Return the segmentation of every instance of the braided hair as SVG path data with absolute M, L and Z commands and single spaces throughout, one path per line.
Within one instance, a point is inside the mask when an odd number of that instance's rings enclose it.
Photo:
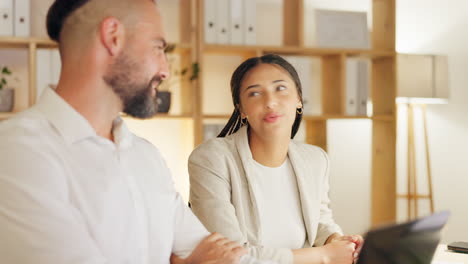
M 261 64 L 276 64 L 289 73 L 295 84 L 301 102 L 303 101 L 302 96 L 302 86 L 297 72 L 293 66 L 283 58 L 281 56 L 273 54 L 267 54 L 260 57 L 253 57 L 248 59 L 238 66 L 232 76 L 230 83 L 233 102 L 235 108 L 228 122 L 217 137 L 225 137 L 235 133 L 244 125 L 248 125 L 248 121 L 246 119 L 242 119 L 239 107 L 240 105 L 240 91 L 242 82 L 246 74 L 252 69 Z M 302 119 L 302 113 L 297 113 L 292 127 L 291 136 L 291 140 L 295 136 L 300 126 Z

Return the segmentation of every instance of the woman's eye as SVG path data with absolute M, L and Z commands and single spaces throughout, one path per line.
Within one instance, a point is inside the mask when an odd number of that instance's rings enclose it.
M 282 91 L 287 89 L 287 87 L 285 86 L 278 86 L 277 89 L 278 91 Z
M 249 97 L 252 97 L 257 96 L 261 93 L 257 92 L 250 92 L 249 95 Z

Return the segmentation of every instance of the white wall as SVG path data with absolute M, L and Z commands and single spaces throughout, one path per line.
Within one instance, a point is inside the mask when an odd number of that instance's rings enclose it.
M 397 5 L 397 52 L 448 54 L 449 58 L 449 70 L 450 100 L 448 105 L 440 105 L 428 106 L 427 118 L 431 159 L 431 166 L 433 174 L 435 204 L 436 210 L 450 209 L 452 215 L 443 237 L 443 241 L 468 240 L 468 230 L 465 225 L 468 221 L 468 210 L 465 203 L 468 199 L 467 189 L 468 185 L 468 89 L 468 35 L 466 30 L 468 26 L 468 17 L 465 13 L 468 9 L 468 2 L 464 0 L 453 0 L 449 1 L 435 0 L 398 0 Z M 401 163 L 405 162 L 400 159 Z

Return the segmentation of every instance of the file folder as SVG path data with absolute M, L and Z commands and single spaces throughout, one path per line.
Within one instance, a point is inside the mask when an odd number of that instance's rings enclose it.
M 213 44 L 217 43 L 217 39 L 216 36 L 217 32 L 216 15 L 216 4 L 217 0 L 204 0 L 204 35 L 205 43 L 209 44 Z
M 229 23 L 230 11 L 230 1 L 228 0 L 215 0 L 216 4 L 216 23 L 217 27 L 216 32 L 217 32 L 216 36 L 218 45 L 219 44 L 229 44 L 230 40 L 230 27 Z
M 13 36 L 13 0 L 0 0 L 0 36 Z
M 14 5 L 14 30 L 15 36 L 22 37 L 29 37 L 30 35 L 30 0 L 15 0 Z
M 239 45 L 244 44 L 244 28 L 243 21 L 244 23 L 243 14 L 243 0 L 230 0 L 230 33 L 231 31 L 230 38 L 230 43 L 235 45 Z
M 244 43 L 247 45 L 255 45 L 257 41 L 256 40 L 256 1 L 254 0 L 237 0 L 239 1 L 243 1 L 244 7 Z

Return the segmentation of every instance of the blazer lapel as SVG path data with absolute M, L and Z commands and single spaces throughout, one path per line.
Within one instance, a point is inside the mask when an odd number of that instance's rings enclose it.
M 308 247 L 313 245 L 316 234 L 315 228 L 312 226 L 313 218 L 312 211 L 311 213 L 310 208 L 314 208 L 313 199 L 310 194 L 311 190 L 307 188 L 308 185 L 306 180 L 307 178 L 305 174 L 306 173 L 313 171 L 313 170 L 304 158 L 295 142 L 291 141 L 288 151 L 289 159 L 293 168 L 296 177 L 301 205 L 303 217 L 304 222 L 307 234 L 307 239 L 309 243 Z
M 249 190 L 250 198 L 252 202 L 253 210 L 255 214 L 254 216 L 254 222 L 256 226 L 254 230 L 258 231 L 254 235 L 255 239 L 260 243 L 261 233 L 261 226 L 258 205 L 259 207 L 258 200 L 255 194 L 259 193 L 258 186 L 256 179 L 256 172 L 254 168 L 254 162 L 252 154 L 250 150 L 248 139 L 248 133 L 247 126 L 245 126 L 240 129 L 233 135 L 236 148 L 240 157 L 245 174 L 245 176 Z

